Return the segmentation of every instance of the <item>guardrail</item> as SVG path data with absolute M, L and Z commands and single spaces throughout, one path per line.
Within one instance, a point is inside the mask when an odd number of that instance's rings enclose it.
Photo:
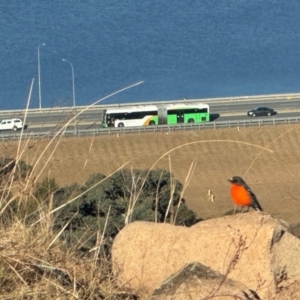
M 226 102 L 230 101 L 234 102 L 241 101 L 257 100 L 255 101 L 264 100 L 275 100 L 288 99 L 286 100 L 295 99 L 300 99 L 300 93 L 288 93 L 284 94 L 276 94 L 262 95 L 242 96 L 226 97 L 206 98 L 202 98 L 174 100 L 147 101 L 145 102 L 120 103 L 108 104 L 99 104 L 91 106 L 89 109 L 100 109 L 120 107 L 136 105 L 153 105 L 162 104 L 179 103 L 190 102 L 188 103 L 199 102 L 208 103 L 217 101 L 222 102 Z M 54 111 L 79 111 L 85 109 L 88 105 L 83 106 L 67 107 L 63 107 L 37 108 L 31 108 L 27 111 L 31 113 L 36 113 Z M 25 113 L 25 109 L 21 109 L 17 110 L 0 110 L 1 115 L 7 114 L 11 114 L 16 115 Z
M 79 129 L 75 127 L 66 129 L 63 134 L 66 137 L 78 137 L 96 135 L 132 134 L 151 133 L 170 133 L 178 131 L 199 130 L 209 129 L 228 128 L 239 127 L 243 128 L 257 126 L 255 127 L 268 126 L 275 126 L 283 124 L 296 124 L 300 123 L 300 116 L 298 117 L 279 118 L 255 119 L 223 121 L 200 123 L 195 123 L 171 125 L 146 126 L 140 127 L 107 128 L 100 127 L 91 129 Z M 24 130 L 21 139 L 34 138 L 50 138 L 54 137 L 56 133 L 55 131 L 47 132 L 28 132 Z M 0 138 L 2 141 L 11 140 L 19 140 L 22 132 L 13 132 L 5 133 L 0 133 Z

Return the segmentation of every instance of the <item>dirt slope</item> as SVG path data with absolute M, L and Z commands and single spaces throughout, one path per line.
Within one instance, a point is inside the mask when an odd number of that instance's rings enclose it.
M 234 175 L 240 175 L 244 178 L 256 194 L 264 210 L 291 223 L 300 222 L 299 212 L 300 208 L 300 149 L 299 145 L 300 133 L 300 125 L 290 125 L 288 126 L 223 129 L 167 133 L 101 136 L 78 138 L 62 138 L 48 164 L 47 161 L 58 140 L 50 146 L 39 162 L 37 170 L 41 170 L 46 165 L 40 177 L 47 176 L 54 177 L 60 185 L 69 184 L 73 182 L 83 183 L 91 173 L 100 172 L 107 175 L 125 163 L 127 167 L 146 169 L 151 167 L 169 169 L 183 184 L 194 161 L 195 168 L 185 192 L 184 196 L 189 207 L 196 211 L 200 218 L 216 217 L 224 214 L 233 208 L 229 195 L 229 184 L 226 180 Z M 23 158 L 32 165 L 42 153 L 49 141 L 29 141 L 27 146 L 33 146 L 25 152 Z M 15 152 L 16 146 L 14 142 L 1 142 L 2 154 L 10 155 Z M 215 200 L 208 199 L 208 190 L 212 191 Z

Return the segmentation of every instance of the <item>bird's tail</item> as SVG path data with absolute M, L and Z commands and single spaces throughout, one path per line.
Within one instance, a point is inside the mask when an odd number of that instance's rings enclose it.
M 257 200 L 256 198 L 254 199 L 252 200 L 254 200 L 253 203 L 253 208 L 258 211 L 263 211 L 262 207 L 261 206 Z
M 263 210 L 257 199 L 255 195 L 252 191 L 249 191 L 251 195 L 252 201 L 252 205 L 251 205 L 255 210 L 259 211 L 263 211 Z

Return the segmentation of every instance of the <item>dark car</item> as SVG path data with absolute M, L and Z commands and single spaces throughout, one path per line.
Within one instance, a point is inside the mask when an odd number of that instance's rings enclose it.
M 274 109 L 266 107 L 257 107 L 252 110 L 248 111 L 247 115 L 252 117 L 261 116 L 270 116 L 276 114 L 276 111 L 275 113 Z

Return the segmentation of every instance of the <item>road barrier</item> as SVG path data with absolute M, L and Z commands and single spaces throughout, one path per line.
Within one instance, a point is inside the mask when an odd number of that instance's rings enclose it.
M 244 120 L 221 121 L 201 123 L 195 123 L 171 125 L 148 126 L 138 127 L 108 128 L 99 127 L 88 129 L 80 129 L 70 126 L 60 134 L 58 136 L 62 134 L 66 137 L 79 137 L 95 135 L 110 135 L 131 134 L 154 133 L 170 133 L 178 131 L 201 130 L 209 129 L 230 128 L 262 127 L 263 126 L 275 126 L 283 124 L 300 124 L 300 116 L 298 117 L 276 118 L 269 118 L 263 119 L 251 118 Z M 49 139 L 54 137 L 59 129 L 42 132 L 28 132 L 24 129 L 23 134 L 21 131 L 15 132 L 0 132 L 0 138 L 2 141 L 23 139 L 32 138 L 30 139 L 47 138 Z
M 186 99 L 186 98 L 178 100 L 171 100 L 149 101 L 142 102 L 122 103 L 117 103 L 111 104 L 103 103 L 91 106 L 88 110 L 97 109 L 103 109 L 119 107 L 123 107 L 135 105 L 154 105 L 174 103 L 182 103 L 187 102 L 191 103 L 196 102 L 210 103 L 215 102 L 232 102 L 247 101 L 254 100 L 252 101 L 280 100 L 285 99 L 289 100 L 294 99 L 300 99 L 300 93 L 286 93 L 284 94 L 278 94 L 260 95 L 246 96 L 224 97 L 208 98 Z M 28 113 L 54 112 L 64 112 L 68 111 L 73 112 L 79 112 L 84 109 L 88 107 L 88 105 L 83 106 L 67 107 L 63 107 L 37 108 L 32 108 L 28 109 Z M 21 109 L 17 110 L 0 110 L 0 115 L 21 115 L 25 114 L 26 109 Z

